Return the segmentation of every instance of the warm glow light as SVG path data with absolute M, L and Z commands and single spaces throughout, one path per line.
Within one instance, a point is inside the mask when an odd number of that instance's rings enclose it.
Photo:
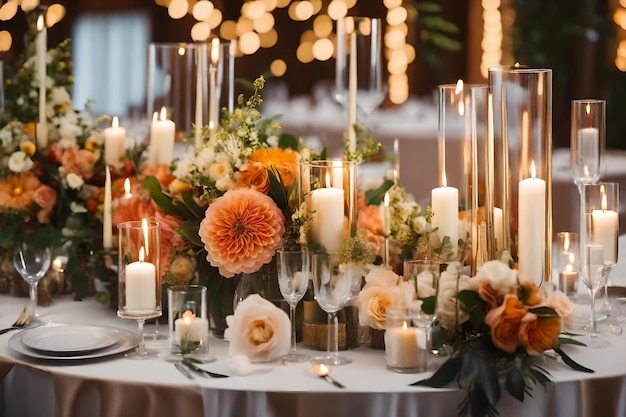
M 260 47 L 260 42 L 259 35 L 254 32 L 249 32 L 242 34 L 239 40 L 239 49 L 242 53 L 246 55 L 250 55 L 256 52 Z
M 534 160 L 532 161 L 531 162 L 531 168 L 530 172 L 531 174 L 531 178 L 534 179 L 536 178 L 536 169 Z
M 113 116 L 112 123 L 112 127 L 116 128 L 119 127 L 119 119 L 116 115 L 114 118 Z
M 340 20 L 347 15 L 348 8 L 344 2 L 339 0 L 334 0 L 327 6 L 327 12 L 330 18 L 336 21 Z
M 331 41 L 327 38 L 323 38 L 316 41 L 313 45 L 313 54 L 316 59 L 321 61 L 325 61 L 331 58 L 333 54 L 334 47 Z
M 18 2 L 16 1 L 9 1 L 0 7 L 0 20 L 5 21 L 12 19 L 16 14 L 17 12 L 18 6 Z
M 24 12 L 28 12 L 33 10 L 40 5 L 40 1 L 38 0 L 22 0 L 21 5 L 21 7 Z M 17 3 L 19 2 L 14 2 Z
M 187 310 L 183 313 L 182 318 L 185 324 L 189 324 L 193 321 L 195 320 L 196 316 L 192 311 L 188 310 Z
M 315 18 L 313 25 L 313 30 L 315 34 L 318 38 L 322 38 L 327 37 L 331 34 L 333 29 L 333 25 L 332 21 L 329 16 L 325 15 L 320 15 Z
M 564 235 L 564 239 L 563 248 L 565 252 L 569 251 L 570 243 L 570 236 L 569 232 L 565 232 Z
M 45 27 L 45 15 L 41 14 L 37 16 L 36 26 L 37 32 L 41 32 Z
M 212 30 L 213 29 L 219 26 L 222 21 L 222 12 L 218 9 L 214 8 L 209 17 L 207 21 L 207 22 Z
M 265 33 L 260 33 L 259 36 L 260 42 L 260 46 L 264 48 L 270 48 L 274 46 L 277 42 L 278 38 L 278 35 L 275 29 L 271 29 L 271 30 Z
M 259 33 L 265 33 L 269 31 L 274 27 L 275 23 L 275 19 L 271 13 L 264 13 L 260 18 L 253 20 L 253 26 L 255 31 Z
M 220 36 L 224 39 L 229 40 L 233 40 L 237 38 L 237 29 L 236 22 L 231 20 L 226 20 L 221 24 L 220 29 Z
M 214 8 L 213 2 L 206 0 L 200 0 L 193 6 L 192 13 L 193 16 L 196 20 L 201 21 L 208 19 Z
M 276 59 L 271 63 L 270 68 L 271 73 L 276 77 L 282 77 L 285 73 L 287 69 L 287 66 L 284 60 L 280 59 Z
M 145 256 L 144 249 L 143 245 L 140 249 L 139 254 L 139 262 L 144 262 Z
M 46 14 L 46 22 L 48 27 L 52 27 L 57 23 L 62 20 L 66 13 L 66 8 L 62 5 L 57 3 L 48 7 Z M 24 9 L 24 3 L 22 3 L 22 9 Z M 39 1 L 36 2 L 39 4 Z
M 159 117 L 161 121 L 167 120 L 167 110 L 165 106 L 163 106 L 160 111 L 160 115 Z
M 270 12 L 274 10 L 277 6 L 277 0 L 261 0 L 261 1 L 263 4 L 266 11 Z
M 247 3 L 246 2 L 247 5 L 246 16 L 253 20 L 261 18 L 265 12 L 265 7 L 263 3 L 258 0 L 254 0 Z
M 146 218 L 142 219 L 142 228 L 144 240 L 145 250 L 145 254 L 148 255 L 149 253 L 149 248 L 148 243 L 149 245 L 148 223 Z M 144 257 L 140 255 L 141 259 L 142 258 Z M 144 247 L 140 248 L 144 250 Z
M 303 21 L 307 20 L 313 15 L 314 9 L 313 5 L 308 0 L 305 0 L 294 3 L 295 7 L 294 13 L 296 17 L 294 20 L 298 20 Z
M 251 19 L 243 16 L 238 19 L 236 26 L 237 28 L 237 34 L 240 36 L 244 34 L 244 33 L 251 32 L 254 30 L 254 25 Z
M 447 180 L 445 171 L 443 171 L 442 174 L 442 185 L 443 187 L 447 187 Z
M 323 4 L 322 0 L 309 0 L 310 2 L 313 6 L 313 14 L 315 14 L 319 13 L 323 6 Z
M 124 182 L 125 197 L 128 198 L 132 197 L 131 190 L 131 186 L 130 179 L 128 178 L 126 178 Z
M 589 115 L 590 113 L 590 105 L 588 102 L 585 107 L 586 114 Z
M 402 23 L 407 20 L 407 9 L 401 6 L 389 10 L 387 13 L 386 20 L 389 25 L 397 25 Z
M 176 19 L 180 19 L 186 15 L 188 11 L 189 7 L 187 0 L 172 0 L 168 7 L 168 13 L 171 18 Z
M 398 7 L 402 5 L 402 0 L 383 0 L 383 4 L 384 4 L 386 8 L 391 9 Z
M 12 43 L 12 38 L 11 34 L 7 31 L 6 30 L 2 30 L 1 32 L 0 30 L 0 52 L 2 52 L 10 50 Z
M 460 79 L 456 82 L 455 94 L 459 95 L 458 94 L 463 91 L 463 81 Z
M 192 40 L 197 41 L 206 41 L 210 37 L 211 29 L 207 22 L 202 21 L 195 23 L 192 27 L 191 32 L 191 36 Z
M 216 66 L 219 60 L 220 56 L 220 40 L 217 38 L 213 38 L 211 42 L 211 56 L 210 54 L 211 61 L 212 66 Z
M 309 42 L 302 42 L 298 47 L 296 51 L 296 56 L 299 61 L 303 63 L 308 63 L 313 61 L 314 57 L 312 49 L 313 49 L 313 44 Z
M 601 185 L 600 189 L 601 197 L 601 206 L 603 211 L 606 211 L 607 209 L 608 203 L 604 185 Z

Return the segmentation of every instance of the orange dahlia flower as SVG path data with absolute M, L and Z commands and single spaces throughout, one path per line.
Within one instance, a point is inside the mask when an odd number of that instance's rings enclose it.
M 36 190 L 40 187 L 40 182 L 36 176 L 31 172 L 23 172 L 18 174 L 9 176 L 0 181 L 0 208 L 5 209 L 27 209 L 33 202 Z
M 269 189 L 269 180 L 266 170 L 269 169 L 279 174 L 282 179 L 284 187 L 288 189 L 296 178 L 297 172 L 298 153 L 290 149 L 272 148 L 274 149 L 260 149 L 253 152 L 248 158 L 247 167 L 242 169 L 239 173 L 238 178 L 238 187 L 249 188 L 267 194 Z
M 283 214 L 272 199 L 261 192 L 249 189 L 240 189 L 226 192 L 223 196 L 213 201 L 206 210 L 205 217 L 200 224 L 199 235 L 208 253 L 207 259 L 212 266 L 219 268 L 220 274 L 226 277 L 231 277 L 239 273 L 251 273 L 257 271 L 262 265 L 272 260 L 276 250 L 282 246 L 282 237 L 285 230 Z
M 519 331 L 522 320 L 527 313 L 527 309 L 519 300 L 516 295 L 506 294 L 503 303 L 498 307 L 490 310 L 485 317 L 485 322 L 491 329 L 491 337 L 492 341 L 496 347 L 510 354 L 515 353 L 519 344 Z

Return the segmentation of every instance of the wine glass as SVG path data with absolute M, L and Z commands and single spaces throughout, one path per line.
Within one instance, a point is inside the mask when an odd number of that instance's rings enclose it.
M 595 299 L 597 291 L 605 284 L 611 271 L 617 262 L 618 220 L 619 205 L 618 184 L 614 183 L 601 183 L 597 184 L 584 184 L 582 188 L 582 205 L 581 210 L 584 222 L 582 230 L 581 249 L 582 268 L 581 273 L 583 281 L 591 293 L 591 321 L 587 329 L 592 347 L 605 347 L 608 343 L 598 338 L 598 329 L 596 320 Z M 622 329 L 617 325 L 611 324 L 606 326 L 610 334 L 620 334 Z
M 159 264 L 160 256 L 160 226 L 158 222 L 145 220 L 139 221 L 131 221 L 118 224 L 119 240 L 119 265 L 118 272 L 119 276 L 118 285 L 119 303 L 118 316 L 127 319 L 133 319 L 137 321 L 140 340 L 138 347 L 135 351 L 125 356 L 132 359 L 146 359 L 158 356 L 158 352 L 145 348 L 144 327 L 145 320 L 159 317 L 162 313 Z
M 46 274 L 51 264 L 51 251 L 49 247 L 43 247 L 39 246 L 33 242 L 25 240 L 20 240 L 15 243 L 13 258 L 14 267 L 21 276 L 30 286 L 29 292 L 30 300 L 29 312 L 32 318 L 39 317 L 36 312 L 38 283 L 41 278 Z
M 384 63 L 382 57 L 382 22 L 380 18 L 360 17 L 347 17 L 338 21 L 337 28 L 337 41 L 338 39 L 334 99 L 346 108 L 349 100 L 350 66 L 354 65 L 353 73 L 356 83 L 356 100 L 358 109 L 367 117 L 384 102 L 387 91 L 382 75 L 382 70 Z M 357 47 L 354 51 L 351 46 Z
M 291 331 L 291 348 L 289 353 L 281 358 L 282 361 L 287 363 L 300 362 L 308 360 L 309 356 L 305 354 L 298 354 L 296 350 L 296 330 L 295 309 L 297 304 L 303 297 L 307 289 L 310 275 L 309 260 L 308 252 L 297 250 L 277 250 L 278 281 L 281 293 L 289 305 L 290 309 Z
M 326 365 L 336 366 L 351 363 L 351 359 L 338 355 L 338 325 L 336 313 L 341 309 L 350 297 L 351 293 L 351 282 L 350 277 L 345 274 L 345 265 L 339 264 L 335 264 L 331 256 L 327 254 L 311 254 L 311 266 L 312 272 L 311 276 L 313 283 L 315 298 L 321 309 L 328 313 L 327 354 L 322 357 L 317 357 L 313 359 L 313 363 L 322 363 Z

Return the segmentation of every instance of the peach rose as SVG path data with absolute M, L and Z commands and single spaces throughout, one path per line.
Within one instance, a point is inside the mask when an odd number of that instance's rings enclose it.
M 529 312 L 523 318 L 519 328 L 519 340 L 522 346 L 524 346 L 527 353 L 531 355 L 537 355 L 548 349 L 552 348 L 558 344 L 558 339 L 561 329 L 561 318 L 543 318 L 539 319 L 535 314 Z
M 65 149 L 60 158 L 60 162 L 67 172 L 68 174 L 72 173 L 88 180 L 93 176 L 93 171 L 95 163 L 99 160 L 100 154 L 99 152 L 93 152 L 78 148 L 74 146 Z
M 555 291 L 547 298 L 546 303 L 547 306 L 553 308 L 561 318 L 564 325 L 570 324 L 573 318 L 575 306 L 574 305 L 565 294 L 559 291 Z
M 374 268 L 365 276 L 366 286 L 374 286 L 391 287 L 397 285 L 400 277 L 392 271 L 384 268 Z
M 497 307 L 500 303 L 500 297 L 497 292 L 496 292 L 488 281 L 483 281 L 479 283 L 477 291 L 481 299 L 485 301 L 492 308 Z
M 298 153 L 290 149 L 272 148 L 274 149 L 260 149 L 253 152 L 248 158 L 247 164 L 241 170 L 238 175 L 238 187 L 250 188 L 263 193 L 267 194 L 269 190 L 269 181 L 267 173 L 268 169 L 274 172 L 276 176 L 281 178 L 284 186 L 288 190 L 296 177 L 298 157 Z
M 485 322 L 491 329 L 491 337 L 492 341 L 496 347 L 510 354 L 514 354 L 519 344 L 519 330 L 522 320 L 527 313 L 527 309 L 519 300 L 516 295 L 506 294 L 502 305 L 490 310 L 485 317 Z
M 40 207 L 46 209 L 53 207 L 57 200 L 57 194 L 54 189 L 47 185 L 41 184 L 37 189 L 33 195 L 33 201 Z
M 403 293 L 401 288 L 397 286 L 388 287 L 380 286 L 370 286 L 366 285 L 359 294 L 358 302 L 359 316 L 359 321 L 361 325 L 370 327 L 377 329 L 384 330 L 386 322 L 386 312 L 389 307 L 395 305 L 401 305 L 404 301 Z
M 234 314 L 226 317 L 227 327 L 223 337 L 230 342 L 229 355 L 243 355 L 249 358 L 251 362 L 266 362 L 274 360 L 288 353 L 290 348 L 290 322 L 287 314 L 270 302 L 264 299 L 257 294 L 252 294 L 238 304 Z
M 543 290 L 539 289 L 535 283 L 528 281 L 521 281 L 520 284 L 520 298 L 523 303 L 529 306 L 536 306 L 545 302 L 545 294 Z

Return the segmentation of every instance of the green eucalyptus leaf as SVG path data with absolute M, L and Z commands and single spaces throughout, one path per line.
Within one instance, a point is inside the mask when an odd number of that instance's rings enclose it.
M 595 373 L 595 371 L 589 368 L 583 366 L 579 364 L 566 354 L 560 347 L 557 347 L 553 349 L 556 353 L 560 355 L 564 363 L 571 367 L 573 369 L 582 372 L 591 373 Z
M 540 306 L 542 307 L 529 308 L 528 311 L 532 313 L 537 315 L 539 320 L 540 319 L 558 318 L 560 317 L 557 312 L 553 309 L 549 307 L 545 306 Z
M 423 312 L 430 315 L 435 314 L 436 302 L 436 297 L 435 295 L 427 297 L 421 298 L 423 302 L 421 308 Z
M 289 148 L 293 150 L 297 151 L 299 147 L 299 140 L 295 136 L 291 134 L 284 133 L 280 135 L 279 140 L 279 147 L 283 149 L 285 149 Z
M 461 357 L 452 357 L 445 362 L 430 378 L 416 382 L 409 385 L 416 386 L 427 386 L 435 388 L 440 388 L 445 386 L 452 382 L 456 377 L 461 369 L 462 359 Z
M 282 182 L 280 178 L 280 174 L 278 172 L 278 177 L 272 170 L 268 169 L 266 171 L 268 176 L 269 184 L 269 193 L 270 197 L 274 200 L 285 216 L 287 218 L 289 218 L 289 208 L 288 197 Z
M 202 220 L 205 214 L 205 209 L 199 205 L 197 203 L 189 193 L 185 192 L 181 194 L 181 200 L 190 212 L 195 219 Z
M 518 367 L 512 366 L 506 374 L 505 387 L 508 393 L 515 398 L 521 402 L 525 401 L 524 400 L 525 384 L 523 373 Z
M 465 311 L 471 311 L 479 305 L 482 301 L 477 291 L 471 290 L 463 290 L 458 293 L 457 297 L 463 306 Z
M 184 214 L 173 204 L 171 197 L 163 193 L 161 186 L 157 178 L 153 176 L 149 176 L 144 179 L 142 184 L 143 188 L 147 190 L 152 200 L 156 203 L 159 208 L 167 214 L 180 218 L 185 218 Z
M 204 245 L 200 238 L 198 233 L 199 231 L 199 222 L 192 220 L 185 221 L 178 227 L 177 231 L 184 239 L 188 240 L 197 246 L 202 246 Z
M 392 180 L 386 179 L 381 185 L 381 186 L 375 189 L 366 191 L 365 193 L 366 201 L 367 205 L 379 205 L 383 202 L 385 194 L 393 187 L 394 183 Z
M 578 340 L 573 339 L 564 337 L 559 337 L 559 343 L 562 344 L 572 345 L 581 346 L 587 346 L 586 344 Z

